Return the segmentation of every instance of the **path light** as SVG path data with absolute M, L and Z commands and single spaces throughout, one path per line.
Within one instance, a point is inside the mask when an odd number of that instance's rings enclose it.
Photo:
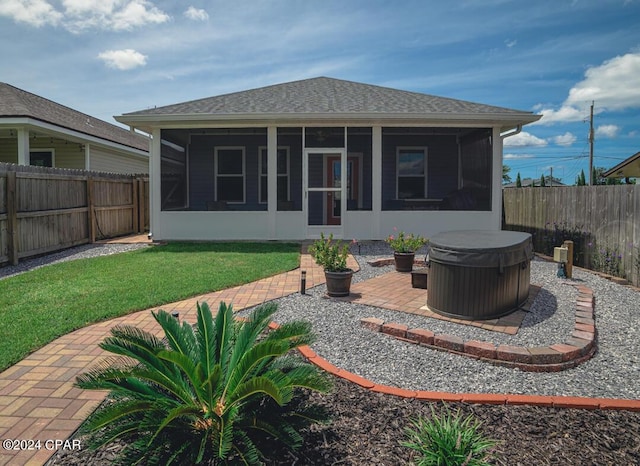
M 180 315 L 178 311 L 175 310 L 171 312 L 171 316 L 175 318 L 177 320 L 179 320 L 179 315 Z
M 306 271 L 302 269 L 301 273 L 300 290 L 300 294 L 302 294 L 304 295 L 306 291 Z

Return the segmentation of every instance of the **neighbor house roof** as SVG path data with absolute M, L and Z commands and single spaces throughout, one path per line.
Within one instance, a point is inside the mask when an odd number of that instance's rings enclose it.
M 324 77 L 320 77 L 270 86 L 128 113 L 115 118 L 120 122 L 142 127 L 147 122 L 179 122 L 203 120 L 270 120 L 305 119 L 317 120 L 354 119 L 439 120 L 460 121 L 477 120 L 503 122 L 508 128 L 538 120 L 539 116 L 528 112 L 453 99 Z
M 637 153 L 602 174 L 604 177 L 621 178 L 640 177 L 640 152 Z
M 0 83 L 0 122 L 5 118 L 27 118 L 51 124 L 62 128 L 95 137 L 108 141 L 148 152 L 149 144 L 148 138 L 112 124 L 77 111 L 47 99 L 5 83 Z

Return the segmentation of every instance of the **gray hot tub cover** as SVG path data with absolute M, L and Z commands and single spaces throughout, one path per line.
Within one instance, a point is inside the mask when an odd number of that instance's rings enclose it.
M 490 268 L 498 267 L 501 271 L 506 267 L 531 261 L 533 254 L 533 247 L 531 235 L 526 233 L 507 231 L 465 230 L 439 233 L 430 239 L 429 260 L 440 263 L 462 266 Z

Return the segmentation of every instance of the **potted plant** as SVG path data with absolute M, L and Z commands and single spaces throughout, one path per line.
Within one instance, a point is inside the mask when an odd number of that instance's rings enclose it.
M 390 245 L 394 252 L 395 267 L 398 272 L 412 272 L 415 255 L 415 252 L 429 242 L 423 236 L 411 234 L 407 235 L 402 231 L 397 232 L 396 228 L 393 229 L 398 233 L 395 235 L 390 235 L 386 238 L 386 242 Z
M 346 262 L 349 251 L 347 245 L 339 241 L 334 242 L 332 233 L 327 239 L 321 232 L 321 238 L 315 241 L 309 249 L 309 251 L 317 264 L 323 267 L 326 281 L 328 295 L 334 297 L 348 296 L 350 292 L 350 286 L 353 273 L 353 270 L 347 267 Z

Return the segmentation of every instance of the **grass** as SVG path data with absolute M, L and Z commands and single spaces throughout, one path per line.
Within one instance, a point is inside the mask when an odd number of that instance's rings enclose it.
M 38 269 L 0 281 L 0 370 L 4 370 L 38 348 L 67 333 L 90 324 L 202 294 L 243 284 L 296 268 L 299 264 L 299 245 L 278 243 L 172 243 L 120 254 L 60 263 Z

